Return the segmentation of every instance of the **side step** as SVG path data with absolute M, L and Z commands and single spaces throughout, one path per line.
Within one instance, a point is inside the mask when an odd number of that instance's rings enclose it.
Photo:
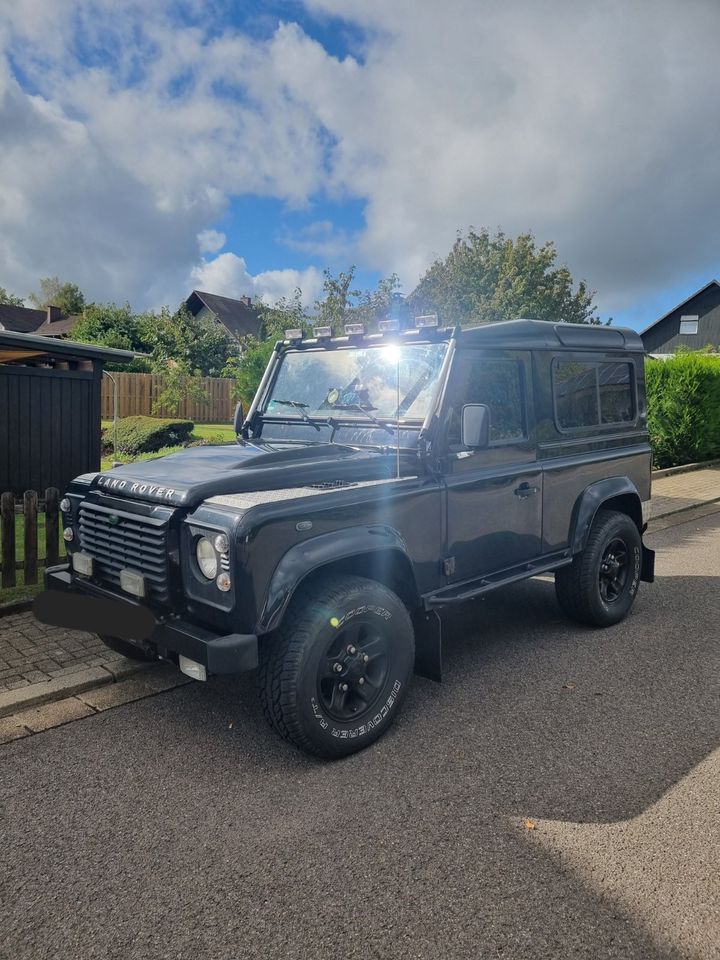
M 423 597 L 423 603 L 426 610 L 435 609 L 450 604 L 463 602 L 502 586 L 509 584 L 543 573 L 551 571 L 570 564 L 573 558 L 570 549 L 553 554 L 482 577 L 455 584 Z

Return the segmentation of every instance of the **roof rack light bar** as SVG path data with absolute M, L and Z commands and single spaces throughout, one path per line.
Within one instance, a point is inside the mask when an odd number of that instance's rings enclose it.
M 386 319 L 378 321 L 378 328 L 381 333 L 398 332 L 399 328 L 399 322 L 395 319 Z
M 437 314 L 431 314 L 427 315 L 415 316 L 414 321 L 416 328 L 437 327 L 439 326 L 439 322 Z
M 365 327 L 363 323 L 348 323 L 344 325 L 345 335 L 351 336 L 364 335 L 365 331 Z
M 316 339 L 327 339 L 332 337 L 332 328 L 329 326 L 321 326 L 314 328 L 313 332 Z
M 285 330 L 285 336 L 286 340 L 291 341 L 299 341 L 303 339 L 303 333 L 302 329 L 298 328 L 291 329 Z

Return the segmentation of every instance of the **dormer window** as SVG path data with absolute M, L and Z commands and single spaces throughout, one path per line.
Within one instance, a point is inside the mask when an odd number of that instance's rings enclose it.
M 680 320 L 680 329 L 679 331 L 680 335 L 696 335 L 698 332 L 698 324 L 699 320 L 698 316 L 682 316 Z

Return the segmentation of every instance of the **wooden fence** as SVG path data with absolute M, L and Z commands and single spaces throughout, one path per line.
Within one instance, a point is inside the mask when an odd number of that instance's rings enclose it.
M 0 527 L 1 541 L 0 586 L 2 590 L 16 586 L 17 571 L 23 571 L 24 584 L 38 584 L 38 568 L 56 564 L 60 561 L 59 526 L 59 491 L 55 488 L 47 488 L 44 501 L 40 502 L 36 491 L 26 491 L 21 504 L 17 504 L 13 492 L 4 492 L 0 498 Z M 45 518 L 44 530 L 45 549 L 44 556 L 39 556 L 39 517 L 43 513 Z M 16 537 L 17 515 L 23 516 L 22 533 L 22 551 Z M 23 559 L 16 559 L 19 551 Z
M 230 423 L 233 417 L 235 402 L 232 395 L 234 380 L 222 378 L 199 378 L 198 383 L 207 396 L 207 401 L 199 402 L 185 397 L 176 413 L 162 408 L 153 408 L 164 388 L 164 377 L 155 374 L 114 372 L 102 378 L 101 413 L 103 421 L 113 419 L 114 399 L 112 377 L 117 385 L 118 403 L 118 417 L 142 415 L 189 419 L 196 423 Z

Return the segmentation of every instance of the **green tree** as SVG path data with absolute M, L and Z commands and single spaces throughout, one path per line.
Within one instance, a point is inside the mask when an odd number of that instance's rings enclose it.
M 105 304 L 91 304 L 84 309 L 80 319 L 74 327 L 72 333 L 72 338 L 80 342 L 93 343 L 119 349 L 131 350 L 141 353 L 148 353 L 148 348 L 142 337 L 140 318 L 134 314 L 128 302 L 121 306 L 111 303 Z M 137 358 L 128 365 L 120 364 L 108 364 L 109 369 L 120 369 L 138 372 L 150 370 L 150 360 L 145 358 Z
M 208 398 L 207 392 L 203 388 L 198 375 L 191 369 L 186 361 L 169 359 L 155 364 L 155 371 L 163 376 L 163 388 L 153 404 L 152 412 L 154 416 L 161 416 L 168 413 L 172 416 L 176 416 L 183 400 L 189 398 L 195 402 L 205 402 Z
M 211 318 L 195 318 L 183 303 L 175 313 L 171 313 L 168 308 L 163 308 L 159 314 L 152 312 L 140 315 L 138 319 L 140 338 L 147 352 L 151 353 L 153 365 L 163 367 L 169 359 L 182 364 L 195 375 L 218 377 L 230 358 L 239 353 L 239 345 L 222 324 Z
M 38 308 L 43 309 L 51 305 L 56 306 L 66 315 L 76 315 L 82 313 L 85 306 L 85 298 L 78 285 L 70 282 L 62 282 L 57 276 L 41 278 L 39 292 L 30 294 L 28 299 Z
M 393 308 L 399 292 L 400 282 L 397 274 L 393 274 L 388 277 L 380 280 L 374 290 L 366 290 L 359 294 L 357 301 L 346 312 L 347 322 L 363 322 L 369 332 L 377 329 L 377 322 L 388 317 Z
M 8 292 L 4 287 L 0 286 L 0 304 L 23 307 L 24 303 L 23 299 Z
M 407 300 L 414 313 L 436 312 L 443 323 L 469 325 L 527 317 L 541 320 L 596 324 L 600 322 L 593 303 L 595 292 L 588 289 L 585 281 L 580 281 L 575 289 L 569 269 L 565 266 L 556 266 L 557 253 L 553 243 L 549 242 L 537 247 L 532 233 L 521 234 L 514 240 L 500 231 L 492 237 L 487 229 L 475 230 L 471 227 L 466 237 L 459 232 L 450 254 L 432 264 Z
M 324 279 L 323 284 L 324 297 L 315 301 L 316 320 L 317 326 L 330 326 L 334 334 L 341 335 L 347 318 L 347 314 L 352 305 L 351 301 L 360 297 L 362 292 L 351 288 L 355 272 L 355 266 L 351 265 L 347 271 L 341 271 L 335 278 L 327 267 L 323 272 Z

